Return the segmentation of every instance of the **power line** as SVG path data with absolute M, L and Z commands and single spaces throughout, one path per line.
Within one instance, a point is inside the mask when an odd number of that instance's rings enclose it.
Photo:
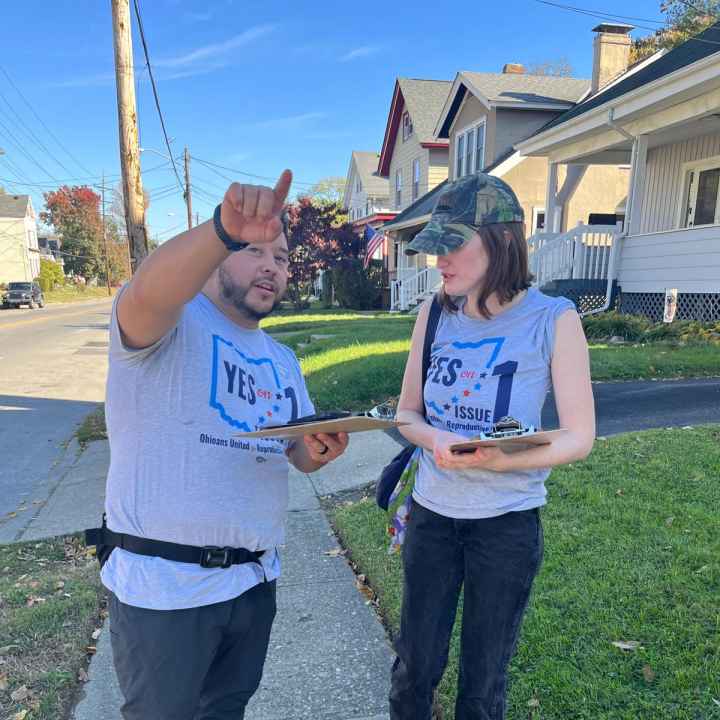
M 0 65 L 0 70 L 5 76 L 10 84 L 28 107 L 37 120 L 53 139 L 60 148 L 67 154 L 70 159 L 88 175 L 92 175 L 92 171 L 89 170 L 76 159 L 65 147 L 62 143 L 43 121 L 39 114 L 35 111 L 33 107 L 23 94 L 2 65 Z
M 0 126 L 5 132 L 10 141 L 17 149 L 20 152 L 32 163 L 38 167 L 41 171 L 55 182 L 58 180 L 32 156 L 18 141 L 12 131 L 0 120 Z
M 149 54 L 145 37 L 144 30 L 138 0 L 133 0 L 135 12 L 138 23 L 138 27 L 145 57 L 147 70 L 151 83 L 156 106 L 166 146 L 170 157 L 172 161 L 173 168 L 179 187 L 184 191 L 183 184 L 180 178 L 175 162 L 170 145 L 160 104 L 156 85 L 150 62 Z
M 214 163 L 192 156 L 192 159 L 196 160 L 215 172 L 221 177 L 232 182 L 235 180 L 227 176 L 213 169 L 217 168 L 252 178 L 266 180 L 275 182 L 277 178 L 249 173 L 225 166 Z M 316 185 L 316 183 L 305 182 L 297 180 L 293 180 L 293 185 L 303 185 L 308 187 L 312 187 Z

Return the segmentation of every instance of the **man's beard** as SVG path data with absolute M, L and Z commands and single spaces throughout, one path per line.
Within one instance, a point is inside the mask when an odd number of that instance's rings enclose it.
M 250 306 L 246 301 L 246 297 L 253 285 L 246 288 L 242 288 L 233 281 L 229 273 L 221 266 L 219 269 L 219 279 L 220 295 L 225 302 L 232 305 L 236 310 L 249 319 L 260 321 L 275 311 L 280 304 L 281 300 L 281 295 L 277 296 L 271 308 L 267 310 L 259 310 Z

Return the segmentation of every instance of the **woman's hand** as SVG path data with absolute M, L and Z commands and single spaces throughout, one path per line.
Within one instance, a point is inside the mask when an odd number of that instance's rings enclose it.
M 450 451 L 450 446 L 458 443 L 467 442 L 467 438 L 454 433 L 438 432 L 433 447 L 433 455 L 438 467 L 449 470 L 482 469 L 500 472 L 506 471 L 509 467 L 507 455 L 497 447 L 478 447 L 473 452 L 455 453 Z

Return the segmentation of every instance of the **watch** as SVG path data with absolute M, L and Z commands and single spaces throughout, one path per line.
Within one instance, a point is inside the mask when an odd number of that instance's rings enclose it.
M 223 226 L 221 220 L 221 204 L 218 204 L 214 212 L 213 219 L 215 232 L 227 249 L 232 252 L 244 249 L 250 244 L 246 242 L 239 242 L 232 239 Z

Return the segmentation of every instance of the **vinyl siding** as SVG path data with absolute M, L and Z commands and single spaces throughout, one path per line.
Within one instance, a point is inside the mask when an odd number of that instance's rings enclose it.
M 682 169 L 684 163 L 708 158 L 720 155 L 720 133 L 688 139 L 682 142 L 650 149 L 647 158 L 646 180 L 641 209 L 640 233 L 659 232 L 678 228 L 678 221 L 681 205 L 685 202 L 682 197 L 684 181 Z

